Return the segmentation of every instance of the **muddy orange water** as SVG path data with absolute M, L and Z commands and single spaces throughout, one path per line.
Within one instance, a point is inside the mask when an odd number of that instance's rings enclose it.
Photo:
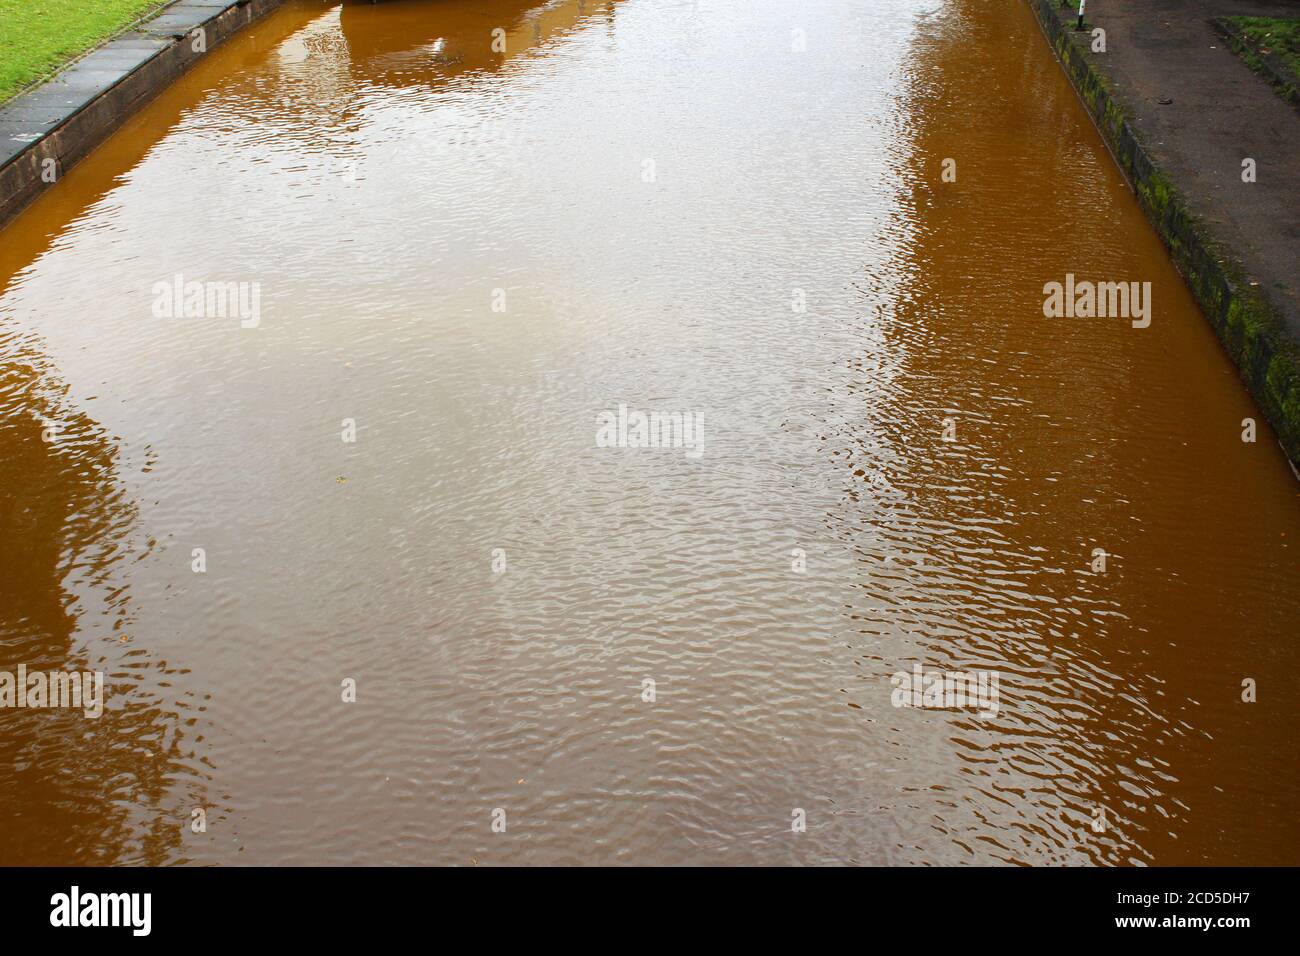
M 0 863 L 986 863 L 1300 863 L 1300 490 L 1266 425 L 1244 443 L 1242 420 L 1260 416 L 1081 110 L 1024 3 L 965 0 L 663 0 L 326 3 L 296 0 L 207 57 L 0 234 L 0 605 L 4 669 L 104 671 L 108 697 L 100 719 L 66 708 L 0 710 Z M 1120 318 L 1044 318 L 1043 286 L 1066 278 L 1151 283 L 1151 326 Z M 999 693 L 976 706 L 897 706 L 893 674 L 996 674 Z M 597 429 L 618 410 L 691 416 L 694 448 L 601 447 Z M 244 284 L 246 313 L 167 316 L 175 280 Z

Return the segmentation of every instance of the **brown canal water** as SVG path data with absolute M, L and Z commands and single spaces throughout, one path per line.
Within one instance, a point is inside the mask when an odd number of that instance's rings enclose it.
M 108 685 L 102 717 L 56 708 L 0 710 L 0 863 L 1300 863 L 1300 586 L 1300 496 L 1268 427 L 1245 444 L 1241 421 L 1259 414 L 1139 211 L 1022 1 L 926 0 L 397 1 L 358 7 L 297 0 L 208 56 L 0 235 L 0 644 L 5 668 L 103 670 Z M 1083 280 L 1151 282 L 1151 321 L 1043 317 L 1044 283 Z M 896 707 L 891 675 L 917 667 L 998 675 L 997 708 Z M 619 409 L 700 416 L 693 449 L 600 447 L 598 421 Z M 182 282 L 248 283 L 245 316 L 166 317 L 166 290 Z

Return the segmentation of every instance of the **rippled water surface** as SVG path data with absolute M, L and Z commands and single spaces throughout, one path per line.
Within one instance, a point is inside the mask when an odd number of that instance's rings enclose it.
M 108 711 L 96 722 L 66 711 L 0 711 L 0 862 L 399 863 L 1295 863 L 1300 839 L 1300 707 L 1291 686 L 1300 661 L 1300 497 L 1269 429 L 1243 444 L 1241 419 L 1260 416 L 1119 177 L 1023 3 L 968 0 L 396 0 L 371 6 L 295 0 L 204 60 L 0 234 L 0 647 L 6 667 L 104 669 Z M 1043 318 L 1043 284 L 1063 277 L 1152 282 L 1153 321 Z M 998 713 L 892 707 L 890 675 L 914 667 L 999 673 Z M 597 418 L 619 408 L 701 415 L 703 450 L 598 448 Z M 157 283 L 257 282 L 260 319 L 156 317 Z

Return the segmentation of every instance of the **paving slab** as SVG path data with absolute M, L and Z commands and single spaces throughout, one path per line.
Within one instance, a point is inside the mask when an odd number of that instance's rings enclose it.
M 186 36 L 196 27 L 206 23 L 218 16 L 226 9 L 237 4 L 227 3 L 194 3 L 180 2 L 168 8 L 166 12 L 148 22 L 141 27 L 141 32 L 152 35 L 177 37 Z

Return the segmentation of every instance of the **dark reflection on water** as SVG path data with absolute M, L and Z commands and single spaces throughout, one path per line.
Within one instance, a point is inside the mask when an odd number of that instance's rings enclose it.
M 0 325 L 0 489 L 0 669 L 16 675 L 22 663 L 29 673 L 104 672 L 102 712 L 96 717 L 79 708 L 0 709 L 0 861 L 9 865 L 153 863 L 181 858 L 182 833 L 193 807 L 203 807 L 207 771 L 194 759 L 192 738 L 202 707 L 194 701 L 173 701 L 167 690 L 178 669 L 133 643 L 134 618 L 129 581 L 131 563 L 147 558 L 154 545 L 136 529 L 136 509 L 117 476 L 124 463 L 122 446 L 88 415 L 71 405 L 38 341 Z M 136 467 L 148 470 L 148 449 Z
M 466 73 L 500 68 L 509 57 L 525 53 L 560 30 L 572 27 L 579 19 L 613 7 L 611 0 L 588 0 L 584 3 L 539 4 L 534 0 L 489 0 L 475 4 L 442 4 L 435 8 L 426 0 L 390 0 L 379 10 L 376 4 L 345 4 L 339 14 L 338 33 L 346 46 L 349 69 L 353 77 L 369 83 L 395 87 L 429 85 Z
M 877 712 L 900 747 L 892 762 L 915 791 L 898 812 L 932 814 L 932 829 L 971 861 L 1151 863 L 1295 863 L 1300 780 L 1256 765 L 1294 747 L 1289 729 L 1300 714 L 1288 696 L 1261 707 L 1241 702 L 1242 679 L 1273 674 L 1300 617 L 1294 546 L 1296 496 L 1270 447 L 1258 457 L 1239 441 L 1237 421 L 1255 413 L 1231 381 L 1228 403 L 1178 382 L 1223 379 L 1221 354 L 1161 249 L 1132 213 L 1132 202 L 1022 5 L 955 0 L 922 21 L 913 47 L 902 127 L 912 148 L 893 170 L 906 185 L 907 250 L 888 272 L 908 276 L 885 326 L 890 376 L 879 375 L 878 358 L 854 361 L 845 415 L 827 448 L 854 473 L 834 527 L 857 551 L 861 579 L 852 605 L 868 680 L 895 669 L 998 670 L 1003 708 L 997 717 L 926 719 L 914 711 Z M 1153 281 L 1161 324 L 1139 332 L 1122 320 L 1063 325 L 1041 319 L 1042 283 L 1067 274 Z M 915 859 L 945 858 L 930 836 L 914 841 Z M 1108 551 L 1106 574 L 1092 571 L 1096 548 Z M 958 440 L 944 443 L 940 423 L 951 420 Z M 943 182 L 944 162 L 955 163 L 956 182 Z

